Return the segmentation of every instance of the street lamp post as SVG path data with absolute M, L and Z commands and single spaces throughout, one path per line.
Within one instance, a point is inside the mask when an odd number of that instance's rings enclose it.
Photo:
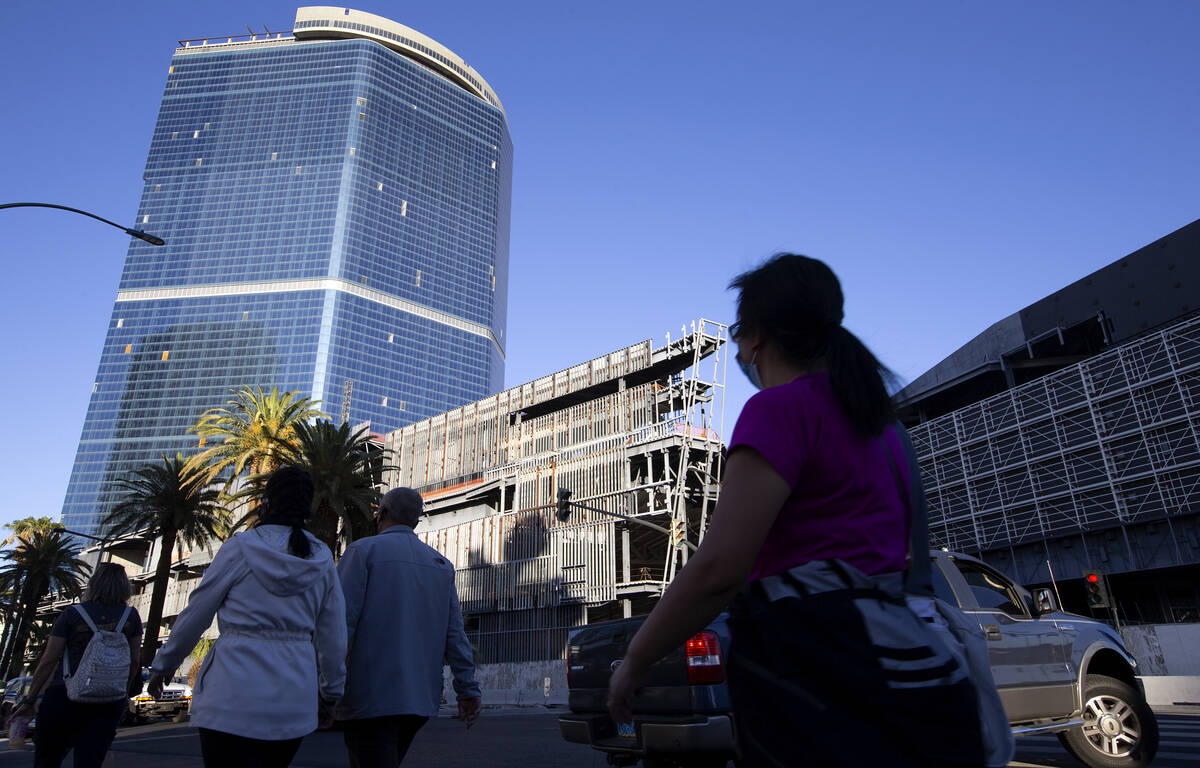
M 22 207 L 36 207 L 57 209 L 77 213 L 97 220 L 121 230 L 131 236 L 156 246 L 165 246 L 165 241 L 158 237 L 140 230 L 124 227 L 116 223 L 86 211 L 62 205 L 46 203 L 19 202 L 13 203 L 0 204 L 0 209 Z
M 98 554 L 97 563 L 101 563 L 105 554 L 105 550 L 106 544 L 112 539 L 109 537 L 99 537 L 68 529 L 61 525 L 56 525 L 52 530 L 91 540 L 100 542 L 100 550 Z

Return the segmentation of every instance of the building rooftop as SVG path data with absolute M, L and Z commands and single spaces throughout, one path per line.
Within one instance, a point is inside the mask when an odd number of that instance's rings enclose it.
M 503 111 L 503 106 L 495 92 L 481 75 L 450 49 L 418 31 L 378 15 L 343 7 L 311 6 L 298 8 L 292 31 L 254 33 L 179 40 L 179 52 L 198 53 L 218 47 L 263 45 L 335 39 L 365 39 L 379 43 L 431 70 L 473 95 Z
M 910 425 L 947 413 L 1082 360 L 1153 329 L 1200 310 L 1200 220 L 1194 221 L 995 323 L 895 394 L 893 398 L 902 420 Z

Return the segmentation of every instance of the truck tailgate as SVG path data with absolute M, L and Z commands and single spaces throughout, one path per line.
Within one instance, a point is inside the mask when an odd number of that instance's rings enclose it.
M 635 617 L 587 626 L 572 633 L 568 645 L 568 667 L 569 705 L 572 712 L 605 712 L 608 684 L 613 671 L 623 658 L 634 635 L 646 617 Z M 680 646 L 651 667 L 646 686 L 632 703 L 635 714 L 692 714 L 727 711 L 730 704 L 724 684 L 704 685 L 689 685 L 686 651 Z M 718 629 L 724 629 L 721 621 Z M 724 644 L 727 634 L 721 638 Z

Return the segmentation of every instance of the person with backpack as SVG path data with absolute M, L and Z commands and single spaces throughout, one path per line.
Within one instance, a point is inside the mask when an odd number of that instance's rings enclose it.
M 17 701 L 12 718 L 37 715 L 37 728 L 34 736 L 36 768 L 57 768 L 73 750 L 75 768 L 99 768 L 104 761 L 130 697 L 141 691 L 139 657 L 143 626 L 138 612 L 126 604 L 132 592 L 124 567 L 113 563 L 100 563 L 91 576 L 82 601 L 63 610 L 52 627 L 47 646 L 35 670 L 27 696 Z M 45 687 L 44 695 L 39 703 L 38 698 Z
M 332 705 L 342 696 L 346 674 L 347 629 L 344 597 L 329 548 L 303 528 L 312 511 L 313 483 L 306 470 L 285 465 L 267 479 L 258 526 L 225 540 L 174 624 L 170 636 L 153 661 L 147 690 L 156 698 L 217 616 L 220 634 L 198 673 L 191 708 L 191 722 L 198 727 L 204 764 L 221 768 L 287 768 L 304 738 L 322 722 L 332 722 Z

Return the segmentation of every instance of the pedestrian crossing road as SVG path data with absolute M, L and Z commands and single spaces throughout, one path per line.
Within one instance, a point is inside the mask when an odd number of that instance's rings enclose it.
M 1159 714 L 1157 717 L 1160 731 L 1160 745 L 1157 755 L 1151 764 L 1156 768 L 1194 768 L 1200 765 L 1200 715 Z M 1050 767 L 1069 766 L 1074 767 L 1083 765 L 1069 754 L 1060 744 L 1056 735 L 1040 735 L 1017 738 L 1016 758 L 1009 766 L 1022 768 L 1046 766 Z

